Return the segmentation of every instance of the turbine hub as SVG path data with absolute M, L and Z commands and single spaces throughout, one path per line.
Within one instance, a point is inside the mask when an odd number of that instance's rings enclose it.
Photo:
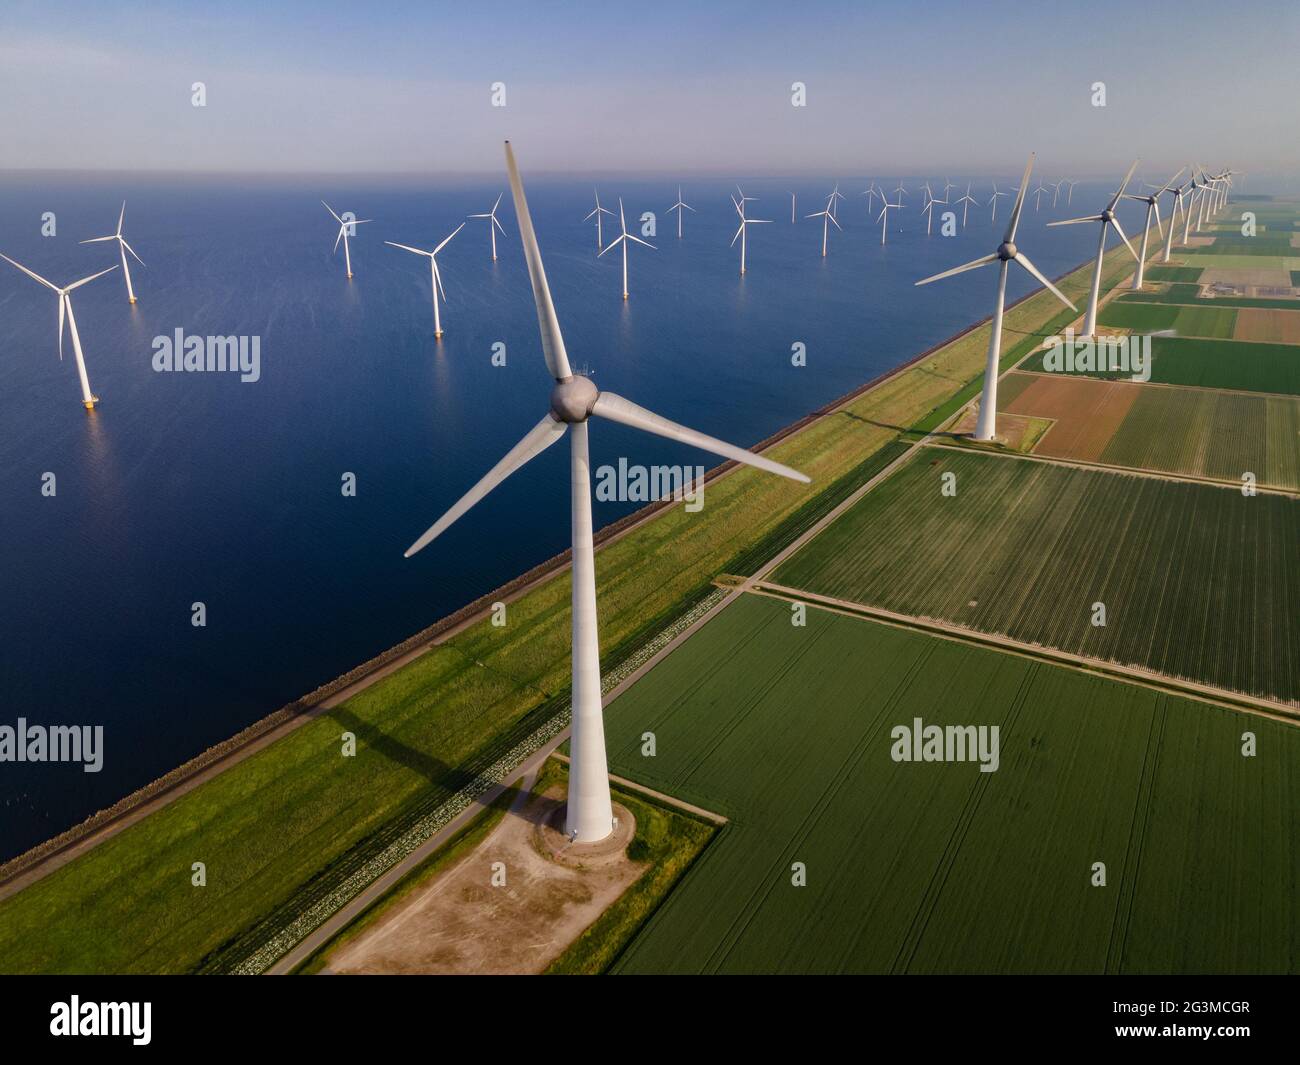
M 553 415 L 560 421 L 571 424 L 583 422 L 587 419 L 600 392 L 588 377 L 573 375 L 556 383 L 551 393 L 550 404 Z
M 1003 261 L 1013 260 L 1017 253 L 1017 248 L 1014 242 L 1007 241 L 1003 243 L 998 247 L 997 252 L 998 257 Z
M 1104 221 L 1109 222 L 1114 221 L 1115 217 L 1115 213 L 1112 209 L 1107 209 L 1102 212 L 1102 217 Z

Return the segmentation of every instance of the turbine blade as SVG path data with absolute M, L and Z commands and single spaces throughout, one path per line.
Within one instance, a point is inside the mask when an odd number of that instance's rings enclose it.
M 433 254 L 435 255 L 443 249 L 459 232 L 463 227 L 464 223 L 462 222 L 457 228 L 434 249 Z
M 1136 261 L 1138 259 L 1138 255 L 1126 235 L 1117 218 L 1112 218 L 1110 223 L 1115 229 Z
M 980 258 L 915 282 L 917 286 L 926 284 L 987 265 L 998 261 L 998 254 L 990 254 Z
M 1024 203 L 1028 190 L 1028 184 L 1035 156 L 1031 151 L 1027 161 L 1015 202 L 1013 206 L 1003 241 L 1007 243 L 1013 242 L 1021 215 Z
M 430 543 L 510 475 L 560 439 L 567 429 L 567 424 L 559 421 L 549 414 L 532 429 L 486 474 L 403 553 L 408 559 Z
M 346 224 L 341 224 L 340 228 L 336 237 L 336 242 L 332 251 L 336 254 L 339 244 L 343 238 L 346 230 Z
M 1100 222 L 1105 221 L 1101 215 L 1095 216 L 1085 216 L 1071 219 L 1055 221 L 1047 223 L 1049 227 L 1065 225 L 1079 224 L 1090 222 Z
M 505 145 L 506 158 L 514 204 L 537 311 L 544 357 L 549 371 L 556 380 L 568 378 L 571 372 L 563 339 L 549 289 L 522 182 L 509 141 Z
M 65 287 L 64 292 L 69 292 L 119 268 L 115 265 L 84 278 Z
M 46 287 L 56 292 L 61 291 L 58 287 L 39 275 L 6 256 L 0 253 L 0 257 Z
M 598 257 L 600 257 L 608 251 L 612 249 L 625 239 L 625 235 L 621 235 L 615 238 L 609 245 L 598 253 Z
M 117 225 L 116 235 L 120 235 L 122 231 L 124 221 L 125 205 L 125 201 L 123 201 L 119 217 L 118 227 Z
M 132 256 L 139 262 L 141 266 L 145 265 L 138 255 L 125 239 L 121 237 L 121 243 Z
M 344 224 L 340 216 L 334 212 L 332 208 L 322 199 L 321 201 L 331 215 L 340 225 Z
M 416 248 L 395 242 L 386 240 L 384 243 L 409 252 L 421 255 L 432 256 L 432 252 L 427 251 Z
M 842 228 L 833 214 L 828 214 L 827 217 L 830 222 L 836 226 L 836 228 L 842 231 Z
M 1137 167 L 1140 160 L 1135 160 L 1126 175 L 1117 192 L 1108 205 L 1108 209 L 1112 210 L 1122 197 L 1130 180 Z
M 103 236 L 105 237 L 87 239 L 79 242 L 81 244 L 85 244 L 108 241 L 118 239 L 116 235 Z
M 746 224 L 742 221 L 735 233 L 729 246 L 734 247 L 735 242 L 741 235 Z
M 626 234 L 626 238 L 630 240 L 652 249 L 655 249 L 655 246 L 642 239 L 631 234 Z
M 1053 283 L 1045 277 L 1023 253 L 1017 252 L 1014 259 L 1019 264 L 1062 302 L 1072 310 L 1077 311 L 1077 307 L 1055 287 Z
M 444 303 L 446 303 L 447 299 L 444 287 L 441 280 L 441 274 L 436 262 L 436 258 L 431 256 L 432 270 L 433 276 Z
M 592 413 L 635 428 L 711 452 L 720 456 L 804 483 L 809 483 L 810 478 L 786 466 L 664 418 L 618 395 L 601 391 L 592 408 Z

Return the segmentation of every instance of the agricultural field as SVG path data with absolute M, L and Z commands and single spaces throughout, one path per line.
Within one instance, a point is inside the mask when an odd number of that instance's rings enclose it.
M 1172 337 L 1153 337 L 1151 341 L 1152 359 L 1151 380 L 1156 383 L 1292 395 L 1300 395 L 1300 348 L 1284 344 L 1252 343 L 1176 336 Z M 1040 349 L 1028 357 L 1020 368 L 1031 371 L 1043 372 L 1046 350 Z M 1129 377 L 1128 373 L 1107 371 L 1081 375 L 1105 378 Z
M 619 973 L 992 972 L 1295 972 L 1300 930 L 1291 887 L 1300 843 L 1288 805 L 1300 756 L 1299 728 L 1022 657 L 810 608 L 805 628 L 791 626 L 789 603 L 749 594 L 720 614 L 606 709 L 612 772 L 726 815 L 730 821 L 613 966 Z M 999 726 L 999 768 L 985 774 L 973 763 L 895 762 L 890 731 L 919 717 L 927 724 Z M 1260 754 L 1251 760 L 1239 754 L 1243 729 L 1256 731 Z M 1106 887 L 1090 886 L 1091 869 L 1098 860 L 1106 864 Z M 657 755 L 642 757 L 642 733 L 656 734 Z M 796 861 L 806 868 L 806 887 L 791 884 Z
M 1238 311 L 1233 336 L 1233 340 L 1300 345 L 1300 301 L 1293 310 L 1267 309 L 1243 309 Z
M 1150 281 L 1159 282 L 1194 283 L 1198 280 L 1202 271 L 1198 268 L 1194 268 L 1171 266 L 1151 266 L 1145 273 L 1145 278 Z
M 1032 454 L 1237 482 L 1249 471 L 1261 486 L 1300 492 L 1300 398 L 1150 386 L 1124 381 L 1107 381 L 1081 377 L 1012 373 L 1003 378 L 999 392 L 999 409 L 1015 416 L 1053 418 L 1053 424 L 1032 450 Z
M 1187 336 L 1224 339 L 1232 337 L 1238 312 L 1234 309 L 1209 306 L 1178 306 L 1153 303 L 1132 303 L 1112 302 L 1102 309 L 1099 315 L 1099 325 L 1126 330 L 1141 334 L 1173 329 L 1179 336 Z
M 1211 297 L 1200 297 L 1200 286 L 1196 284 L 1172 284 L 1162 291 L 1148 290 L 1124 292 L 1115 298 L 1114 303 L 1119 304 L 1145 303 L 1219 307 L 1250 308 L 1300 311 L 1300 299 L 1217 296 Z
M 1300 500 L 1263 492 L 1249 499 L 1236 489 L 929 446 L 774 571 L 772 582 L 794 589 L 881 608 L 1278 701 L 1300 702 L 1300 567 L 1295 565 L 1295 544 L 1300 541 Z M 956 477 L 956 495 L 941 495 L 946 472 Z M 1096 603 L 1105 604 L 1105 626 L 1093 624 Z

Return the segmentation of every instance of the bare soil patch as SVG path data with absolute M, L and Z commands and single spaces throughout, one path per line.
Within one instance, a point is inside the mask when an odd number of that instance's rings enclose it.
M 1233 339 L 1292 344 L 1300 344 L 1300 304 L 1297 311 L 1251 308 L 1238 309 Z
M 1140 386 L 1131 382 L 1103 381 L 1080 377 L 1033 375 L 1035 380 L 1006 406 L 1007 413 L 1053 419 L 1054 423 L 1033 450 L 1035 454 L 1097 462 L 1137 398 Z
M 635 834 L 635 820 L 625 808 L 615 805 L 618 826 L 611 838 L 594 845 L 574 846 L 554 826 L 564 804 L 563 788 L 557 786 L 510 811 L 488 837 L 456 865 L 436 875 L 331 956 L 327 972 L 353 974 L 539 974 L 648 869 L 650 864 L 630 861 L 624 852 Z

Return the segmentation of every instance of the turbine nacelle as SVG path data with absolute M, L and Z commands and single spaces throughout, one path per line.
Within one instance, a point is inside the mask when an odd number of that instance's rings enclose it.
M 1006 241 L 997 248 L 996 253 L 999 259 L 1003 261 L 1013 261 L 1018 253 L 1016 244 L 1011 241 Z
M 553 417 L 558 421 L 570 424 L 580 423 L 587 420 L 599 395 L 599 391 L 589 378 L 579 375 L 572 375 L 557 382 L 551 391 L 550 400 L 550 407 Z

